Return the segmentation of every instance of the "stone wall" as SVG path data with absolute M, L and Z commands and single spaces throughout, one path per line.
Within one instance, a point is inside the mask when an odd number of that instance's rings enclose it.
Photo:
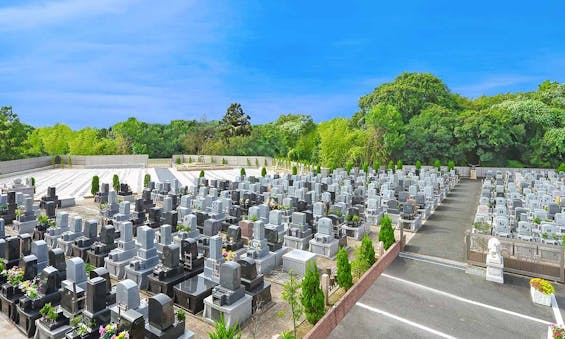
M 333 330 L 344 317 L 347 313 L 373 284 L 376 280 L 383 272 L 396 258 L 399 254 L 401 249 L 401 244 L 397 240 L 385 253 L 360 279 L 354 286 L 349 289 L 346 293 L 316 324 L 304 337 L 304 339 L 324 338 L 328 337 Z
M 17 172 L 21 172 L 30 170 L 43 168 L 51 166 L 51 156 L 45 156 L 41 157 L 13 160 L 0 162 L 0 175 L 5 175 Z
M 209 163 L 222 164 L 222 159 L 226 160 L 228 166 L 245 167 L 265 167 L 265 159 L 267 162 L 267 166 L 273 166 L 273 157 L 255 156 L 237 156 L 215 155 L 173 155 L 172 159 L 175 164 L 177 158 L 182 158 L 184 163 L 188 163 L 190 158 L 192 158 L 192 162 L 201 162 L 209 164 Z M 255 165 L 258 161 L 259 166 Z
M 98 155 L 96 156 L 71 156 L 73 168 L 143 168 L 147 167 L 148 159 L 148 155 Z

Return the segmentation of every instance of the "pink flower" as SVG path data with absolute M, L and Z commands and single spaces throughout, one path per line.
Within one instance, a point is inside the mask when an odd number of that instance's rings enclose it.
M 104 335 L 106 331 L 104 327 L 102 326 L 100 326 L 99 329 L 99 333 L 101 337 L 104 336 Z

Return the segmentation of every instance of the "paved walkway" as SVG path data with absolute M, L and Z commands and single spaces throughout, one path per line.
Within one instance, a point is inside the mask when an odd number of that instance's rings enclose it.
M 464 254 L 464 236 L 465 230 L 469 229 L 472 224 L 480 196 L 481 186 L 481 181 L 477 180 L 469 180 L 463 179 L 449 194 L 405 247 L 404 251 L 458 261 L 462 262 L 465 261 Z

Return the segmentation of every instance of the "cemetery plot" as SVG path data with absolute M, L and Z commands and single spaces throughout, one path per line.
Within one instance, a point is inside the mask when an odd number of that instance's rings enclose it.
M 11 180 L 2 188 L 7 192 L 0 195 L 0 254 L 16 278 L 4 281 L 0 296 L 2 309 L 24 334 L 45 337 L 75 336 L 81 333 L 97 333 L 100 325 L 107 331 L 127 331 L 134 337 L 169 338 L 182 336 L 190 338 L 196 329 L 223 319 L 228 327 L 239 323 L 248 332 L 259 315 L 281 309 L 280 286 L 289 279 L 289 270 L 303 277 L 312 263 L 319 263 L 327 286 L 336 286 L 335 257 L 340 247 L 349 247 L 374 230 L 385 215 L 393 219 L 397 228 L 416 232 L 459 180 L 455 172 L 422 171 L 417 174 L 409 171 L 367 172 L 356 168 L 349 173 L 339 168 L 332 173 L 295 175 L 285 174 L 255 176 L 256 170 L 248 170 L 246 175 L 236 170 L 209 171 L 202 177 L 197 173 L 171 170 L 168 175 L 155 175 L 167 180 L 143 182 L 147 170 L 126 169 L 120 183 L 109 182 L 115 170 L 85 170 L 87 174 L 100 175 L 99 188 L 92 198 L 78 200 L 80 206 L 89 206 L 93 213 L 77 216 L 75 207 L 68 208 L 61 202 L 66 194 L 87 195 L 84 187 L 73 188 L 75 182 L 90 189 L 90 182 L 73 170 L 46 171 L 34 179 L 50 185 L 35 205 L 31 180 Z M 174 305 L 190 314 L 188 324 L 185 316 L 174 315 Z M 190 328 L 195 320 L 202 324 Z M 57 182 L 56 176 L 60 174 L 63 182 Z
M 501 171 L 488 173 L 482 184 L 481 196 L 472 227 L 467 236 L 467 261 L 483 264 L 488 250 L 486 244 L 488 236 L 496 236 L 501 244 L 501 251 L 505 261 L 505 269 L 537 276 L 544 276 L 563 281 L 563 241 L 565 234 L 565 175 L 558 176 L 555 171 L 549 170 L 535 173 L 525 170 L 502 173 Z

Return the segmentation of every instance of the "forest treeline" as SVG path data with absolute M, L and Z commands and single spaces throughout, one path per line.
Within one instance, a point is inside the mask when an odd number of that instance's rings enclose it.
M 250 118 L 239 103 L 230 105 L 222 120 L 207 121 L 187 120 L 174 120 L 167 124 L 141 122 L 133 117 L 109 127 L 100 129 L 88 127 L 74 131 L 63 123 L 37 128 L 21 122 L 10 106 L 0 107 L 0 161 L 44 155 L 148 154 L 152 158 L 170 157 L 174 154 L 255 155 L 271 156 L 329 167 L 339 167 L 381 164 L 401 160 L 406 164 L 412 164 L 419 160 L 424 164 L 432 164 L 436 159 L 445 164 L 452 159 L 457 165 L 479 164 L 484 166 L 533 167 L 555 167 L 564 162 L 565 146 L 565 84 L 548 81 L 541 83 L 536 91 L 500 94 L 469 99 L 451 92 L 439 78 L 427 73 L 403 73 L 391 82 L 382 84 L 359 99 L 359 111 L 349 118 L 340 117 L 317 123 L 307 114 L 287 114 L 279 116 L 275 122 L 259 125 L 250 125 Z

